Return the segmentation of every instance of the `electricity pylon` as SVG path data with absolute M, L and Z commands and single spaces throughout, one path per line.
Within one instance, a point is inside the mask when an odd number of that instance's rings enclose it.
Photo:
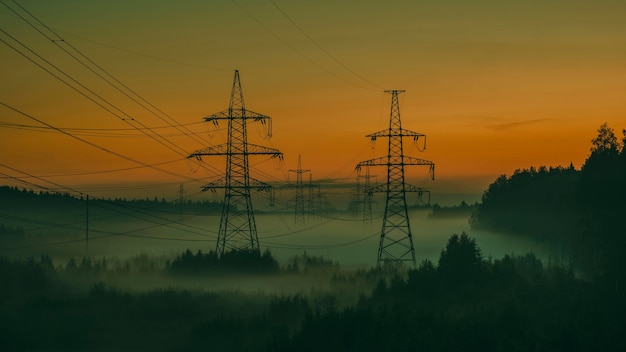
M 180 219 L 182 222 L 183 218 L 183 214 L 185 198 L 184 184 L 181 183 L 179 187 L 178 196 L 178 205 L 180 212 Z
M 364 175 L 359 172 L 356 179 L 356 190 L 353 194 L 353 201 L 355 213 L 358 217 L 361 217 L 364 223 L 371 223 L 372 219 L 372 213 L 373 193 L 371 190 L 371 177 L 369 167 L 365 167 Z
M 313 177 L 311 173 L 309 175 L 309 181 L 307 186 L 308 188 L 308 211 L 307 211 L 309 218 L 316 218 L 322 216 L 322 203 L 321 198 L 322 200 L 321 188 L 320 184 L 313 183 Z
M 365 167 L 365 175 L 358 175 L 357 182 L 359 186 L 359 193 L 358 191 L 360 197 L 359 201 L 361 206 L 359 210 L 362 212 L 362 218 L 364 223 L 372 223 L 372 217 L 373 189 L 371 183 L 371 177 L 369 167 Z M 361 177 L 363 180 L 363 186 L 360 186 L 360 181 Z
M 357 164 L 356 168 L 357 172 L 370 166 L 387 166 L 387 183 L 370 188 L 368 192 L 386 192 L 386 201 L 377 259 L 377 267 L 386 262 L 402 262 L 409 261 L 416 264 L 412 233 L 407 209 L 406 192 L 424 192 L 421 188 L 405 184 L 405 178 L 404 171 L 405 167 L 410 165 L 429 166 L 431 177 L 434 181 L 434 162 L 403 155 L 403 137 L 412 137 L 417 144 L 418 139 L 423 138 L 425 147 L 425 135 L 404 129 L 401 127 L 400 110 L 397 96 L 405 90 L 390 90 L 385 92 L 392 95 L 389 128 L 366 136 L 374 142 L 380 137 L 388 137 L 388 152 L 386 156 L 363 161 Z
M 289 172 L 294 172 L 296 175 L 296 181 L 295 188 L 296 192 L 295 205 L 295 224 L 304 224 L 305 220 L 305 215 L 304 192 L 304 186 L 302 177 L 303 173 L 310 172 L 310 170 L 303 170 L 301 164 L 301 157 L 302 156 L 298 155 L 298 168 L 295 170 L 289 170 Z
M 282 158 L 282 154 L 279 150 L 253 144 L 247 142 L 247 121 L 257 121 L 269 127 L 267 134 L 271 138 L 271 117 L 251 111 L 246 110 L 238 70 L 235 70 L 234 80 L 228 109 L 204 118 L 205 122 L 211 122 L 217 125 L 222 120 L 227 121 L 227 144 L 212 146 L 196 151 L 189 156 L 201 160 L 201 156 L 226 156 L 226 170 L 224 178 L 206 185 L 202 189 L 202 191 L 224 189 L 224 199 L 216 249 L 219 256 L 223 255 L 226 249 L 260 251 L 256 226 L 250 193 L 251 189 L 262 191 L 270 191 L 272 186 L 250 177 L 248 159 L 250 155 L 269 155 L 273 158 Z

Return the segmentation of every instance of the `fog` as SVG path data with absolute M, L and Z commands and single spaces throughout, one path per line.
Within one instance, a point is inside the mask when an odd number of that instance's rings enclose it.
M 252 262 L 246 261 L 246 252 L 235 262 L 219 257 L 224 266 L 208 260 L 207 252 L 215 249 L 220 217 L 219 210 L 201 207 L 198 212 L 212 211 L 213 215 L 178 214 L 172 206 L 157 207 L 160 201 L 142 205 L 129 202 L 121 206 L 94 201 L 90 209 L 87 235 L 85 213 L 81 201 L 68 207 L 50 206 L 37 213 L 18 207 L 6 207 L 3 216 L 4 235 L 0 239 L 0 272 L 5 290 L 0 290 L 0 323 L 8 336 L 0 342 L 0 350 L 189 350 L 240 351 L 249 350 L 284 351 L 303 350 L 324 340 L 315 350 L 345 350 L 356 341 L 363 341 L 363 349 L 387 349 L 398 341 L 396 349 L 471 350 L 493 350 L 485 341 L 496 341 L 497 346 L 518 346 L 522 349 L 574 350 L 571 345 L 582 345 L 584 350 L 623 350 L 618 327 L 624 316 L 623 297 L 613 294 L 613 283 L 592 285 L 579 278 L 557 251 L 524 236 L 473 230 L 468 223 L 468 209 L 414 208 L 409 212 L 417 262 L 429 259 L 436 267 L 425 264 L 412 271 L 392 265 L 375 270 L 382 220 L 380 208 L 375 211 L 371 224 L 346 211 L 329 212 L 323 217 L 307 217 L 305 224 L 295 224 L 293 212 L 257 212 L 255 217 L 262 254 Z M 598 332 L 595 317 L 602 317 L 613 330 Z M 271 251 L 272 262 L 264 261 L 266 249 Z M 563 321 L 574 322 L 574 328 L 563 327 Z M 348 336 L 346 344 L 331 339 Z M 604 346 L 595 346 L 596 341 L 611 341 Z M 485 260 L 474 251 L 479 248 Z M 466 232 L 469 236 L 450 236 Z
M 89 242 L 85 243 L 84 219 L 78 217 L 56 218 L 54 223 L 74 225 L 42 228 L 43 226 L 16 224 L 24 227 L 25 237 L 19 242 L 3 240 L 1 256 L 37 256 L 45 252 L 61 265 L 70 258 L 81 258 L 88 254 L 93 258 L 106 258 L 110 260 L 125 260 L 141 254 L 155 257 L 172 258 L 186 250 L 207 252 L 215 249 L 220 216 L 159 215 L 161 220 L 169 219 L 171 223 L 161 225 L 124 216 L 111 217 L 107 214 L 94 211 L 89 224 Z M 255 216 L 261 250 L 269 249 L 274 257 L 282 264 L 295 255 L 307 254 L 324 257 L 338 263 L 344 268 L 366 268 L 375 266 L 382 222 L 381 215 L 375 216 L 371 223 L 365 223 L 353 214 L 340 212 L 324 217 L 309 217 L 304 224 L 295 224 L 293 212 L 277 214 L 262 213 Z M 500 258 L 506 254 L 523 254 L 532 252 L 544 260 L 558 259 L 554 251 L 529 239 L 500 233 L 472 230 L 466 217 L 438 219 L 428 218 L 429 210 L 414 210 L 409 213 L 417 262 L 427 259 L 436 262 L 450 235 L 465 232 L 476 239 L 485 257 Z

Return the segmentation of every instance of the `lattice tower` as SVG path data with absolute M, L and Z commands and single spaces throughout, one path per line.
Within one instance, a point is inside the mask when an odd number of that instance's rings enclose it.
M 386 192 L 385 208 L 378 252 L 377 262 L 378 266 L 386 262 L 410 262 L 416 264 L 412 233 L 408 213 L 406 197 L 406 192 L 425 192 L 422 188 L 405 184 L 405 166 L 415 165 L 420 166 L 429 166 L 430 176 L 434 180 L 434 162 L 403 155 L 403 139 L 410 136 L 417 143 L 419 139 L 423 139 L 425 148 L 425 135 L 402 128 L 398 96 L 404 90 L 390 90 L 385 92 L 392 95 L 390 118 L 388 129 L 367 135 L 374 142 L 377 138 L 386 137 L 388 141 L 388 151 L 387 156 L 359 162 L 356 167 L 357 171 L 372 166 L 387 166 L 387 183 L 370 188 L 368 192 Z
M 270 192 L 271 186 L 249 176 L 249 165 L 248 160 L 250 155 L 268 155 L 273 158 L 282 158 L 282 153 L 276 149 L 248 143 L 247 138 L 247 122 L 259 122 L 267 127 L 267 136 L 271 138 L 271 118 L 267 116 L 246 109 L 238 71 L 236 69 L 228 109 L 204 118 L 205 122 L 211 122 L 217 125 L 221 121 L 227 121 L 227 140 L 226 144 L 208 147 L 194 152 L 189 157 L 201 160 L 202 156 L 226 156 L 226 169 L 224 178 L 206 185 L 202 189 L 202 191 L 224 189 L 224 198 L 216 248 L 218 255 L 223 255 L 226 249 L 235 250 L 241 250 L 260 251 L 257 231 L 251 197 L 251 189 Z

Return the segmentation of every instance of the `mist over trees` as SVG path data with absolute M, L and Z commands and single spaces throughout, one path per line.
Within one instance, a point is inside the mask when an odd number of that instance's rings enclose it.
M 556 351 L 625 350 L 626 341 L 623 337 L 624 300 L 603 284 L 578 278 L 570 268 L 542 263 L 533 253 L 520 256 L 507 255 L 500 259 L 485 258 L 477 242 L 464 232 L 449 238 L 436 263 L 424 259 L 415 270 L 394 266 L 367 270 L 347 271 L 322 258 L 303 255 L 272 273 L 254 274 L 262 281 L 276 280 L 290 282 L 297 278 L 325 282 L 326 289 L 304 289 L 299 293 L 245 292 L 238 290 L 192 290 L 175 286 L 146 290 L 125 290 L 106 280 L 128 274 L 134 281 L 149 275 L 161 275 L 175 283 L 182 275 L 166 267 L 145 264 L 149 257 L 131 263 L 140 267 L 125 271 L 105 261 L 77 260 L 58 266 L 47 256 L 18 260 L 0 259 L 0 278 L 3 284 L 0 294 L 0 351 L 47 350 L 220 351 L 344 351 L 348 350 L 509 351 L 547 350 Z M 233 270 L 228 277 L 243 283 L 250 280 L 250 274 L 240 274 Z M 203 254 L 184 253 L 176 258 L 182 261 L 203 259 Z M 203 273 L 193 273 L 196 281 L 207 276 Z M 90 283 L 82 289 L 76 286 L 77 281 Z M 352 291 L 351 298 L 345 299 L 346 291 Z
M 271 350 L 281 351 L 412 350 L 443 351 L 525 351 L 534 350 L 565 351 L 620 350 L 626 345 L 620 334 L 624 303 L 614 297 L 607 300 L 604 292 L 588 282 L 577 279 L 571 270 L 558 266 L 546 266 L 532 254 L 521 256 L 506 256 L 502 259 L 490 260 L 483 258 L 476 242 L 465 234 L 451 236 L 436 265 L 429 261 L 423 261 L 417 269 L 408 271 L 406 276 L 396 276 L 387 281 L 381 279 L 370 295 L 364 295 L 354 306 L 321 314 L 308 314 L 301 327 L 291 338 L 284 338 L 273 345 Z
M 574 264 L 588 275 L 619 277 L 624 283 L 626 262 L 623 251 L 626 246 L 626 235 L 622 219 L 626 211 L 626 130 L 622 130 L 623 137 L 620 141 L 612 128 L 603 123 L 592 143 L 589 156 L 579 171 L 572 166 L 566 167 L 543 167 L 518 170 L 509 177 L 502 175 L 484 192 L 481 202 L 469 221 L 473 228 L 486 229 L 527 236 L 562 247 L 571 257 Z

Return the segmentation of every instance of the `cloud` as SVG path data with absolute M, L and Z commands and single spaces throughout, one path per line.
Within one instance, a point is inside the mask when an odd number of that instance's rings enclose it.
M 541 118 L 543 119 L 536 119 L 523 121 L 513 122 L 502 123 L 498 124 L 494 124 L 486 126 L 487 129 L 498 132 L 512 129 L 524 126 L 543 122 L 548 121 L 553 119 L 545 118 Z

